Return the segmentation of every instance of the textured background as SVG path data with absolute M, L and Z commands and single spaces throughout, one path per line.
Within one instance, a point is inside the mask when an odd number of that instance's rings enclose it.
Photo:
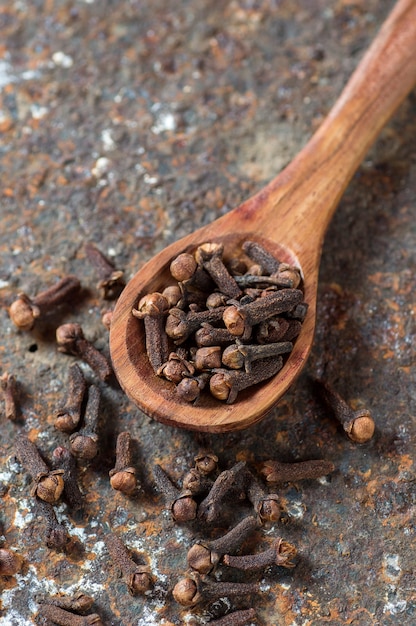
M 283 521 L 257 533 L 250 548 L 258 550 L 280 534 L 299 548 L 299 563 L 293 571 L 270 571 L 263 577 L 262 594 L 252 599 L 261 623 L 287 626 L 416 624 L 415 583 L 415 368 L 416 150 L 416 98 L 412 93 L 382 134 L 348 188 L 328 231 L 322 258 L 316 339 L 305 373 L 268 418 L 247 431 L 204 438 L 154 423 L 130 404 L 116 385 L 103 385 L 101 453 L 93 463 L 80 465 L 80 483 L 85 496 L 84 514 L 76 520 L 61 503 L 56 514 L 81 547 L 75 555 L 57 554 L 44 546 L 44 523 L 36 516 L 29 492 L 29 480 L 14 457 L 14 437 L 22 429 L 35 441 L 46 458 L 67 438 L 53 427 L 53 412 L 65 395 L 69 364 L 75 359 L 57 352 L 53 330 L 64 321 L 78 321 L 98 348 L 108 354 L 108 334 L 99 320 L 106 306 L 96 288 L 97 274 L 86 260 L 83 245 L 91 240 L 131 277 L 146 259 L 175 239 L 223 214 L 264 185 L 295 155 L 322 120 L 392 6 L 392 0 L 253 0 L 229 1 L 190 0 L 0 1 L 0 334 L 0 373 L 11 371 L 19 381 L 22 421 L 18 425 L 6 421 L 1 402 L 0 531 L 2 543 L 25 556 L 23 573 L 1 581 L 0 625 L 33 624 L 39 597 L 81 589 L 92 596 L 105 625 L 201 624 L 226 608 L 222 602 L 209 613 L 181 611 L 169 592 L 185 568 L 185 552 L 201 528 L 174 526 L 152 484 L 151 465 L 159 461 L 179 483 L 202 443 L 212 445 L 223 469 L 241 458 L 251 463 L 270 458 L 289 461 L 326 457 L 337 467 L 331 478 L 284 485 L 280 490 L 285 508 Z M 33 295 L 67 273 L 77 273 L 84 287 L 82 299 L 25 334 L 11 325 L 6 309 L 20 290 Z M 307 375 L 325 375 L 353 405 L 371 407 L 377 426 L 375 438 L 365 446 L 352 445 L 314 398 Z M 132 599 L 110 564 L 101 537 L 110 526 L 133 549 L 145 553 L 159 582 L 148 599 Z M 136 460 L 142 487 L 137 497 L 129 499 L 111 491 L 108 481 L 115 433 L 128 428 L 137 441 Z M 88 367 L 83 368 L 89 382 L 97 382 Z

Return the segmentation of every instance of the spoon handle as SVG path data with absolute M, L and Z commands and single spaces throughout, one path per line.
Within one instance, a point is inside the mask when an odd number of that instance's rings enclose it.
M 342 194 L 366 153 L 382 128 L 416 83 L 416 0 L 399 0 L 396 4 L 324 122 L 307 144 L 292 162 L 262 190 L 237 208 L 246 218 L 254 212 L 258 230 L 283 241 L 296 252 L 305 248 L 305 232 L 310 234 L 309 250 L 319 255 L 324 234 Z M 302 233 L 302 241 L 297 240 L 297 232 Z M 272 225 L 278 226 L 273 232 Z

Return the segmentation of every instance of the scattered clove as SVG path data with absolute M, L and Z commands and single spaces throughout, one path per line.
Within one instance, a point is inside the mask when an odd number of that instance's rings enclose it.
M 12 421 L 17 421 L 19 414 L 17 403 L 17 386 L 16 379 L 14 375 L 6 372 L 0 377 L 0 388 L 2 391 L 4 402 L 4 409 L 6 418 Z
M 79 510 L 83 504 L 83 497 L 78 485 L 77 478 L 77 470 L 75 460 L 69 449 L 62 446 L 60 446 L 54 449 L 53 456 L 54 468 L 63 470 L 64 487 L 63 491 L 63 495 L 69 507 L 75 511 Z
M 191 491 L 187 490 L 179 490 L 173 483 L 162 467 L 156 464 L 153 469 L 153 474 L 158 489 L 165 497 L 167 505 L 171 512 L 174 521 L 181 523 L 191 521 L 196 518 L 197 510 L 197 502 L 193 499 Z
M 225 511 L 224 501 L 232 499 L 235 501 L 243 500 L 247 497 L 245 492 L 247 484 L 247 470 L 245 462 L 241 461 L 231 468 L 220 473 L 216 479 L 210 491 L 204 500 L 200 503 L 198 511 L 198 518 L 207 523 L 212 523 L 221 517 Z
M 331 473 L 334 469 L 334 463 L 324 460 L 313 460 L 290 463 L 285 463 L 273 460 L 269 460 L 262 463 L 260 471 L 269 484 L 274 484 L 288 482 L 294 482 L 305 479 L 314 479 Z
M 82 406 L 87 388 L 87 384 L 83 374 L 78 364 L 74 363 L 69 369 L 68 390 L 65 404 L 56 411 L 55 416 L 55 427 L 62 432 L 69 433 L 73 432 L 77 427 L 81 419 Z
M 103 298 L 107 300 L 117 299 L 125 285 L 123 271 L 115 269 L 114 265 L 109 260 L 92 242 L 88 242 L 85 247 L 86 256 L 96 270 L 100 279 L 96 287 L 103 292 Z
M 255 609 L 251 608 L 250 609 L 234 611 L 218 619 L 210 620 L 208 624 L 212 626 L 243 626 L 256 619 L 256 614 Z
M 49 621 L 58 626 L 104 626 L 99 614 L 94 613 L 87 615 L 78 615 L 53 604 L 43 603 L 39 605 L 39 609 L 38 616 Z
M 96 457 L 99 451 L 98 444 L 98 428 L 100 400 L 100 389 L 95 385 L 91 385 L 88 390 L 88 398 L 85 412 L 83 428 L 71 434 L 69 439 L 71 452 L 75 457 L 86 460 L 90 460 Z
M 258 516 L 261 523 L 277 521 L 280 519 L 280 513 L 279 496 L 274 493 L 270 493 L 266 490 L 265 490 L 260 482 L 252 473 L 247 470 L 247 487 L 246 491 L 247 497 L 253 506 L 255 512 Z
M 296 565 L 292 562 L 298 552 L 292 544 L 286 542 L 281 538 L 277 538 L 272 547 L 260 553 L 249 555 L 233 556 L 226 553 L 223 558 L 223 563 L 228 566 L 247 572 L 253 572 L 258 570 L 262 570 L 269 566 L 276 565 L 288 568 L 292 568 Z
M 49 503 L 54 503 L 58 501 L 64 488 L 63 470 L 50 470 L 41 456 L 35 444 L 30 441 L 25 434 L 18 434 L 15 443 L 16 455 L 23 466 L 31 475 L 34 482 L 31 491 L 31 496 L 35 495 L 42 500 Z
M 356 443 L 366 443 L 372 438 L 375 428 L 375 424 L 369 409 L 361 409 L 354 411 L 340 395 L 338 392 L 331 388 L 327 382 L 320 380 L 314 380 L 320 394 L 333 413 L 335 417 L 342 426 L 349 438 Z
M 201 574 L 208 574 L 214 571 L 221 560 L 224 554 L 234 554 L 249 536 L 258 526 L 257 520 L 254 517 L 250 516 L 245 518 L 220 538 L 210 541 L 200 540 L 189 549 L 187 556 L 188 566 L 193 570 L 197 571 Z
M 24 293 L 20 293 L 16 301 L 14 301 L 10 307 L 9 312 L 10 317 L 14 324 L 21 330 L 27 331 L 32 329 L 36 320 L 43 316 L 52 312 L 58 305 L 71 300 L 79 292 L 81 287 L 80 282 L 77 277 L 70 275 L 63 278 L 50 288 L 40 293 L 32 299 Z
M 70 549 L 71 539 L 65 527 L 61 524 L 57 520 L 54 508 L 51 504 L 42 500 L 36 499 L 35 502 L 35 507 L 38 517 L 46 522 L 46 546 L 59 552 L 60 552 Z
M 21 570 L 23 562 L 23 558 L 18 554 L 10 549 L 4 548 L 0 548 L 0 576 L 13 576 Z
M 49 596 L 41 600 L 41 604 L 46 604 L 56 606 L 62 609 L 76 613 L 83 614 L 90 610 L 94 603 L 94 599 L 82 592 L 77 592 L 73 595 L 61 595 Z
M 77 356 L 86 362 L 102 381 L 107 381 L 110 377 L 112 373 L 111 367 L 105 356 L 94 347 L 92 343 L 85 338 L 82 328 L 78 323 L 68 323 L 58 327 L 56 331 L 56 338 L 58 346 L 58 351 L 72 355 Z
M 196 571 L 181 580 L 175 585 L 172 593 L 175 600 L 183 606 L 192 607 L 202 603 L 214 602 L 221 597 L 231 597 L 246 596 L 247 594 L 258 593 L 260 589 L 257 583 L 214 582 L 206 576 L 201 576 Z
M 114 563 L 120 570 L 123 578 L 127 585 L 129 590 L 132 595 L 144 594 L 153 587 L 153 580 L 148 566 L 136 564 L 131 557 L 128 550 L 120 538 L 113 534 L 109 534 L 104 537 L 105 543 L 112 559 Z
M 116 445 L 116 456 L 115 467 L 109 471 L 110 483 L 113 489 L 120 491 L 127 495 L 132 495 L 137 487 L 136 470 L 132 463 L 132 440 L 129 431 L 125 431 L 118 434 Z

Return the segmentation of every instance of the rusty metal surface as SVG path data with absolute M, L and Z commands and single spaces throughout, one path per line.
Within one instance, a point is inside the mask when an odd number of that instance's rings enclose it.
M 185 554 L 201 527 L 174 525 L 152 483 L 151 466 L 158 461 L 179 483 L 202 443 L 195 434 L 168 428 L 148 419 L 129 403 L 115 383 L 98 383 L 103 393 L 99 456 L 92 463 L 80 463 L 80 484 L 86 501 L 82 512 L 73 516 L 63 502 L 55 510 L 78 548 L 69 555 L 46 548 L 44 522 L 36 516 L 28 477 L 14 456 L 16 433 L 25 431 L 46 457 L 68 438 L 53 427 L 53 412 L 65 396 L 69 365 L 76 359 L 56 351 L 55 326 L 65 321 L 78 321 L 98 348 L 108 355 L 108 334 L 100 319 L 106 306 L 96 288 L 97 276 L 85 257 L 84 243 L 91 240 L 130 277 L 156 250 L 227 211 L 263 185 L 294 156 L 328 110 L 392 5 L 392 1 L 225 1 L 54 1 L 0 4 L 0 168 L 1 172 L 0 289 L 0 373 L 11 371 L 19 382 L 20 423 L 7 422 L 1 402 L 0 531 L 2 545 L 20 553 L 26 559 L 22 573 L 1 580 L 0 625 L 34 624 L 38 600 L 50 594 L 82 590 L 95 598 L 94 609 L 107 625 L 202 624 L 225 608 L 221 604 L 210 611 L 184 610 L 172 599 L 171 590 L 186 568 Z M 314 348 L 304 374 L 267 419 L 245 432 L 206 437 L 225 469 L 239 459 L 253 463 L 270 458 L 291 461 L 324 457 L 337 467 L 331 478 L 284 485 L 279 491 L 285 510 L 282 521 L 257 532 L 250 547 L 257 550 L 279 535 L 298 546 L 299 562 L 294 570 L 265 572 L 261 594 L 239 604 L 257 608 L 258 623 L 287 626 L 416 624 L 415 581 L 415 300 L 416 201 L 415 98 L 412 94 L 383 133 L 348 188 L 327 234 L 322 258 L 318 323 Z M 25 333 L 15 330 L 6 310 L 20 290 L 33 295 L 68 272 L 78 274 L 83 286 L 82 298 Z M 316 400 L 308 376 L 325 375 L 351 403 L 372 408 L 377 432 L 370 443 L 360 447 L 350 442 Z M 111 528 L 148 562 L 158 582 L 147 598 L 133 598 L 108 558 L 102 537 Z M 115 435 L 125 429 L 132 433 L 141 488 L 131 499 L 111 490 L 107 474 L 113 465 Z M 230 506 L 231 522 L 250 509 Z M 89 368 L 82 366 L 89 382 L 97 382 Z

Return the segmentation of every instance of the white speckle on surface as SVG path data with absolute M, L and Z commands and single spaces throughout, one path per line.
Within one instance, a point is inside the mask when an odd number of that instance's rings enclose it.
M 31 507 L 27 499 L 23 498 L 19 500 L 19 509 L 15 511 L 14 522 L 14 526 L 17 528 L 23 529 L 30 525 L 33 521 L 34 517 L 33 513 L 30 512 Z
M 102 176 L 108 172 L 111 166 L 111 162 L 108 158 L 104 157 L 101 157 L 96 160 L 94 167 L 91 170 L 92 175 L 97 178 L 101 178 Z
M 394 581 L 398 577 L 399 577 L 401 573 L 401 569 L 399 563 L 399 555 L 395 554 L 386 554 L 384 556 L 383 563 L 386 577 Z
M 302 519 L 304 515 L 304 508 L 303 504 L 299 501 L 293 501 L 295 500 L 288 502 L 287 508 L 287 512 L 290 517 L 297 519 Z
M 73 60 L 71 56 L 66 54 L 65 53 L 61 51 L 56 51 L 58 52 L 53 53 L 52 58 L 53 63 L 59 67 L 68 68 L 72 67 L 73 63 Z
M 383 613 L 389 613 L 393 615 L 399 614 L 404 612 L 405 611 L 407 606 L 407 602 L 404 600 L 398 600 L 394 602 L 389 602 L 384 605 L 383 609 Z
M 167 110 L 162 104 L 156 103 L 151 107 L 152 111 L 155 115 L 155 120 L 154 124 L 151 128 L 151 131 L 156 134 L 159 134 L 165 131 L 173 131 L 176 127 L 176 123 L 175 118 L 171 111 Z
M 111 129 L 103 129 L 101 133 L 101 138 L 103 145 L 104 150 L 109 151 L 115 149 L 116 145 L 116 144 L 112 136 L 112 134 Z
M 157 184 L 159 181 L 158 177 L 153 177 L 147 174 L 145 174 L 143 178 L 143 179 L 146 184 L 153 185 Z
M 38 119 L 38 120 L 43 118 L 48 114 L 49 110 L 47 107 L 44 107 L 36 104 L 32 104 L 30 108 L 31 116 L 32 114 L 33 119 Z
M 0 89 L 14 82 L 16 82 L 17 78 L 13 73 L 13 69 L 11 65 L 6 61 L 4 59 L 0 59 Z

